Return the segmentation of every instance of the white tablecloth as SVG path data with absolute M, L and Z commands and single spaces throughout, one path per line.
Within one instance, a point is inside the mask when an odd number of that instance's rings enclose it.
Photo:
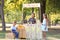
M 42 39 L 42 33 L 41 29 L 40 24 L 24 24 L 24 25 L 26 32 L 26 38 L 35 39 Z

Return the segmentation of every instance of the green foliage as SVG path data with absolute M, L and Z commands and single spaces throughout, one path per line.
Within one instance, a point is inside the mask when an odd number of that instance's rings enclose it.
M 5 0 L 4 7 L 5 20 L 7 22 L 11 22 L 15 20 L 20 21 L 22 20 L 22 16 L 21 18 L 22 14 L 22 4 L 23 0 Z M 27 0 L 25 0 L 25 1 L 26 1 Z
M 60 0 L 47 0 L 46 3 L 46 13 L 55 12 L 53 13 L 60 12 Z
M 56 14 L 52 12 L 51 13 L 50 15 L 49 13 L 50 20 L 52 25 L 52 23 L 58 23 L 56 22 L 60 21 L 60 14 L 59 13 L 57 14 L 56 12 Z
M 23 5 L 23 3 L 42 3 L 43 0 L 4 0 L 6 2 L 4 3 L 4 14 L 5 14 L 5 20 L 6 22 L 11 22 L 15 20 L 17 20 L 17 21 L 22 21 L 22 18 L 23 16 L 22 16 L 22 5 Z M 53 16 L 54 14 L 60 14 L 60 0 L 46 0 L 46 10 L 45 10 L 47 14 L 49 14 L 49 17 L 51 14 L 52 13 Z M 32 12 L 32 8 L 24 8 L 23 13 L 27 15 L 25 16 L 26 18 L 25 19 L 28 19 L 30 16 Z M 34 12 L 35 12 L 35 14 L 38 14 L 38 8 L 34 8 Z M 54 19 L 52 21 L 54 20 Z M 37 17 L 37 16 L 36 16 Z M 28 18 L 27 17 L 28 17 Z M 51 17 L 50 17 L 51 18 Z M 54 18 L 54 17 L 53 17 Z M 56 18 L 56 17 L 55 17 Z M 59 18 L 59 17 L 58 17 Z
M 0 6 L 1 4 L 1 0 L 0 1 Z
M 52 23 L 56 23 L 58 19 L 59 21 L 60 19 L 60 15 L 59 17 L 60 13 L 60 0 L 47 0 L 46 3 L 46 12 L 48 15 L 51 22 Z
M 39 2 L 35 0 L 31 1 L 33 0 L 3 0 L 5 1 L 4 5 L 4 9 L 5 19 L 6 22 L 11 22 L 15 20 L 20 21 L 22 21 L 22 7 L 23 3 L 32 3 L 34 1 L 35 2 Z M 27 15 L 25 16 L 27 16 L 31 15 L 32 11 L 31 12 L 32 8 L 24 8 L 23 13 Z M 37 11 L 36 8 L 35 11 Z M 26 18 L 25 17 L 25 19 L 26 19 Z

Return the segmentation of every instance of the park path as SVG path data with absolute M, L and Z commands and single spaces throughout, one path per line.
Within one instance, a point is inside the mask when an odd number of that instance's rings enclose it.
M 9 36 L 7 36 L 7 37 L 5 36 L 5 38 L 1 39 L 0 40 L 14 40 L 14 39 L 9 39 L 9 38 L 14 36 L 8 33 L 6 33 L 5 35 L 9 35 Z M 60 40 L 60 39 L 56 38 L 56 37 L 52 37 L 52 35 L 47 37 L 47 40 Z M 26 39 L 19 39 L 19 40 L 26 40 Z M 52 32 L 52 33 L 55 33 L 55 32 Z M 50 31 L 51 32 L 51 31 Z M 56 35 L 56 34 L 55 34 Z

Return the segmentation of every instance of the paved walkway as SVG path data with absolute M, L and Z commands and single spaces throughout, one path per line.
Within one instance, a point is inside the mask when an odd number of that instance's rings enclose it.
M 48 40 L 60 40 L 60 39 L 59 39 L 52 37 L 48 37 Z
M 52 34 L 50 38 L 50 36 L 47 37 L 47 40 L 60 40 L 60 39 L 56 38 L 57 37 L 52 37 Z M 4 39 L 0 39 L 1 40 L 13 40 L 15 39 L 4 38 L 6 39 L 2 38 Z M 29 40 L 27 39 L 18 39 L 21 40 Z M 11 33 L 9 37 L 12 37 Z M 6 34 L 8 34 L 7 32 Z

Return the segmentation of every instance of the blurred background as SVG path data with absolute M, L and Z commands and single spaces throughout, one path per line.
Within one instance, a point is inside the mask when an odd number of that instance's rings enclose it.
M 6 31 L 8 31 L 9 33 L 10 27 L 11 26 L 13 21 L 16 20 L 17 22 L 17 24 L 22 23 L 23 20 L 27 20 L 28 21 L 31 16 L 31 15 L 34 11 L 36 20 L 40 20 L 41 22 L 42 18 L 42 14 L 45 13 L 47 14 L 49 22 L 49 30 L 47 34 L 47 38 L 50 39 L 54 39 L 52 40 L 56 39 L 60 39 L 60 0 L 0 0 L 0 32 L 1 30 L 0 35 L 1 35 L 0 38 L 6 38 L 4 36 L 6 35 L 2 35 L 8 32 L 3 32 L 5 29 L 6 27 Z M 37 7 L 31 8 L 23 8 L 23 4 L 24 4 L 28 3 L 26 4 L 31 3 L 40 3 L 40 8 L 35 8 Z M 6 24 L 6 25 L 5 26 L 5 24 Z M 2 32 L 2 30 L 3 30 L 3 31 Z

